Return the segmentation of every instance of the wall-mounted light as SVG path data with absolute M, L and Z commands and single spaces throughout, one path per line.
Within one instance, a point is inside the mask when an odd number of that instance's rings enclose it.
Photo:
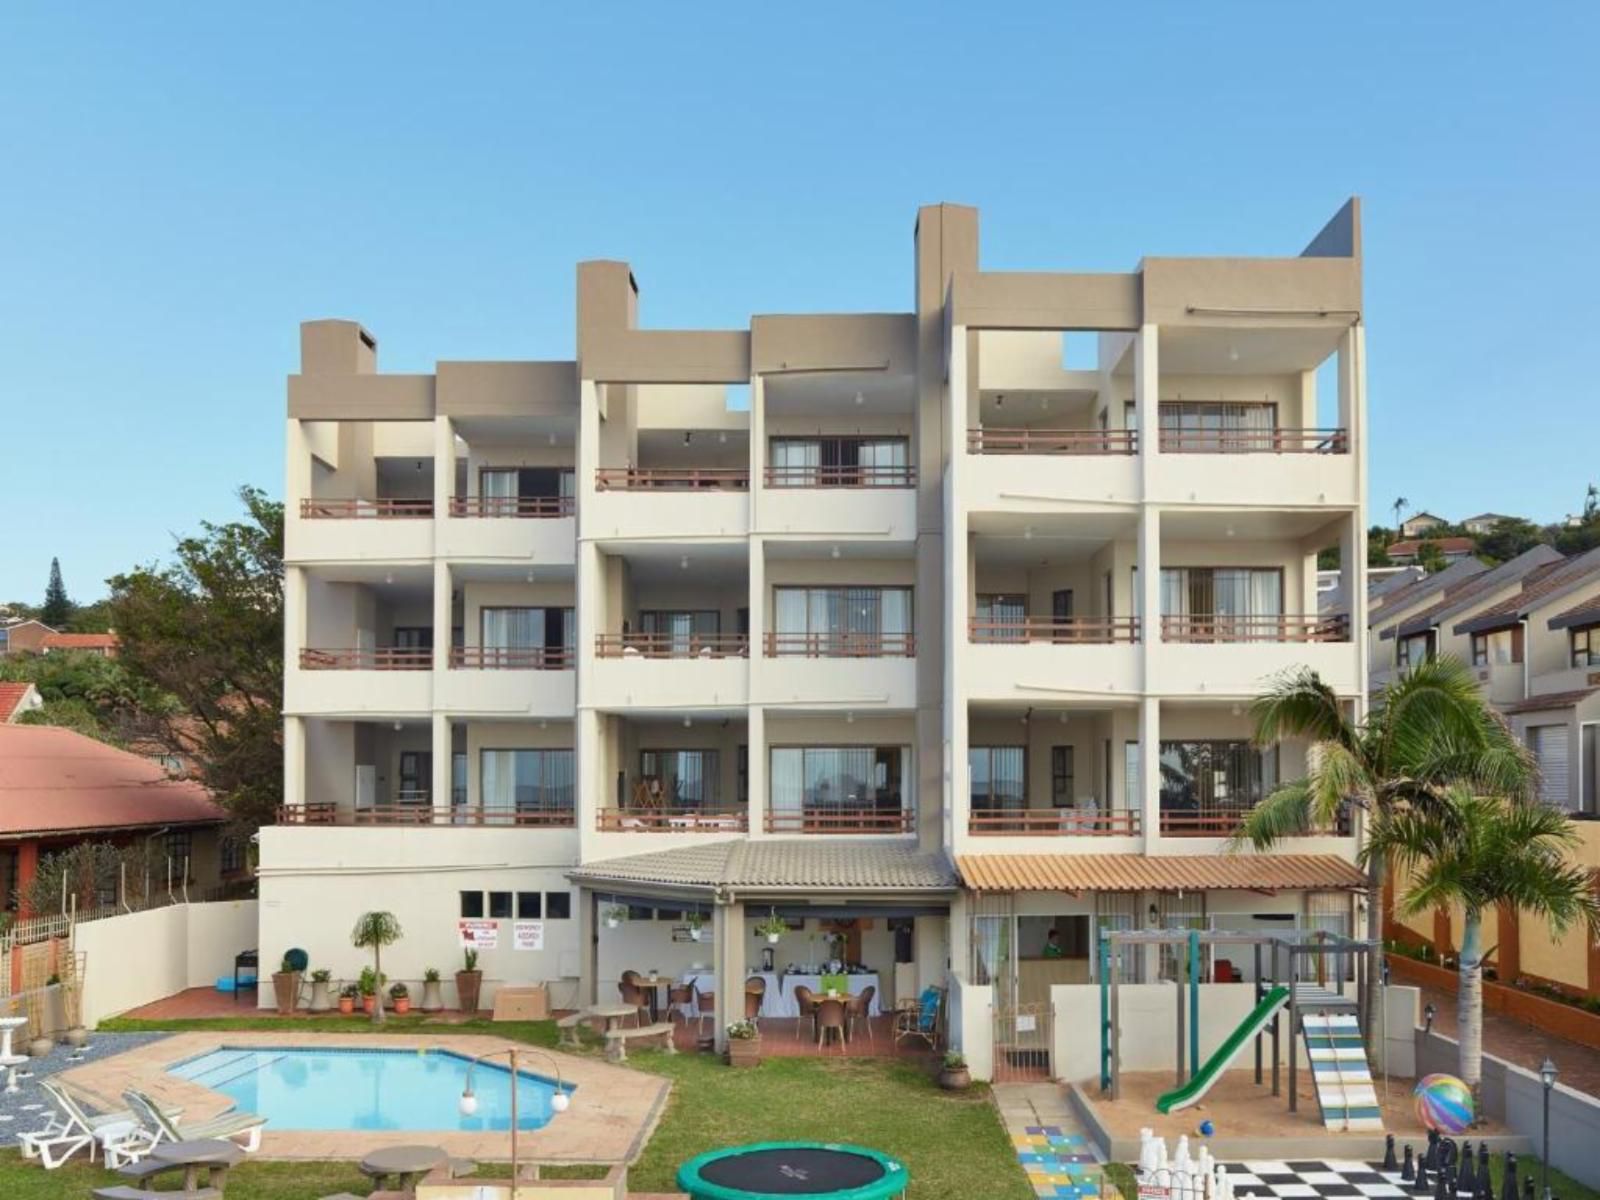
M 1032 540 L 1034 533 L 1033 527 L 1030 525 L 1024 527 L 1023 536 L 1025 540 Z
M 692 718 L 688 716 L 685 716 L 682 721 L 683 727 L 687 729 L 692 727 Z
M 692 432 L 685 430 L 683 440 L 685 446 L 690 445 L 692 440 Z
M 719 432 L 718 438 L 719 444 L 726 444 L 727 440 L 727 435 L 725 431 Z
M 392 572 L 386 572 L 384 579 L 384 583 L 387 585 L 393 585 L 395 581 L 394 576 Z
M 553 446 L 557 444 L 557 435 L 553 431 L 548 434 L 548 445 Z
M 864 405 L 865 399 L 863 392 L 859 390 L 855 393 L 854 404 L 859 407 Z
M 839 546 L 835 545 L 830 549 L 830 557 L 836 560 L 841 557 L 841 552 Z
M 395 732 L 400 732 L 403 728 L 403 724 L 400 720 L 393 721 L 393 728 Z
M 847 724 L 853 724 L 855 719 L 853 711 L 846 711 L 845 717 Z
M 689 566 L 689 559 L 687 555 L 682 555 L 679 564 L 681 570 L 687 570 Z
M 1003 407 L 1004 398 L 1004 394 L 996 394 L 995 403 L 996 408 L 1000 408 Z

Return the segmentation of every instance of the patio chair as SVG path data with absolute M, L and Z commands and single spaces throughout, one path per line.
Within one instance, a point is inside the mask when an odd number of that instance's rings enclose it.
M 705 1028 L 707 1021 L 715 1023 L 715 993 L 702 991 L 696 986 L 694 990 L 695 1000 L 695 1009 L 700 1028 L 701 1037 L 705 1037 Z
M 261 1133 L 267 1119 L 252 1113 L 229 1112 L 208 1120 L 181 1124 L 164 1111 L 145 1093 L 131 1089 L 122 1094 L 142 1127 L 150 1136 L 151 1142 L 220 1139 L 235 1141 L 247 1154 L 259 1150 Z
M 930 1049 L 935 1048 L 939 1013 L 943 995 L 942 990 L 931 986 L 924 989 L 914 1007 L 908 1006 L 897 1009 L 894 1035 L 897 1047 L 902 1040 L 915 1037 L 924 1040 Z
M 798 984 L 793 991 L 799 1014 L 796 1020 L 796 1040 L 800 1040 L 800 1034 L 804 1020 L 809 1019 L 815 1020 L 815 1013 L 816 999 L 810 988 Z
M 97 1141 L 105 1146 L 107 1165 L 113 1167 L 135 1160 L 150 1143 L 141 1133 L 139 1120 L 133 1112 L 124 1111 L 90 1116 L 69 1092 L 59 1083 L 47 1079 L 39 1081 L 39 1086 L 54 1103 L 55 1109 L 42 1129 L 17 1134 L 24 1159 L 38 1158 L 47 1170 L 57 1169 L 80 1150 L 86 1149 L 92 1162 Z M 118 1136 L 106 1136 L 119 1127 L 126 1127 Z
M 852 1036 L 857 1022 L 860 1021 L 864 1023 L 868 1032 L 869 1041 L 874 1040 L 871 1021 L 871 1006 L 875 997 L 876 985 L 870 985 L 858 995 L 853 995 L 847 1002 L 847 1015 L 848 1021 L 847 1036 Z
M 618 984 L 619 993 L 623 1004 L 631 1006 L 635 1009 L 635 1025 L 641 1027 L 649 1017 L 649 1001 L 644 989 L 626 977 L 631 974 L 637 979 L 636 973 L 627 972 Z
M 674 1015 L 678 1016 L 686 1025 L 694 1009 L 694 987 L 690 983 L 668 987 L 668 1011 L 667 1018 L 669 1023 Z
M 758 1023 L 764 999 L 765 987 L 765 980 L 758 978 L 747 980 L 744 990 L 744 1016 L 746 1020 Z
M 835 1035 L 842 1054 L 845 1050 L 847 1027 L 847 1010 L 845 1001 L 838 998 L 824 998 L 817 1003 L 815 1014 L 816 1035 L 819 1048 L 825 1048 L 829 1035 Z

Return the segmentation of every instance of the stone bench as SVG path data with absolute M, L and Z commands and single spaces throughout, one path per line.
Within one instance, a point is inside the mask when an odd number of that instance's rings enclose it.
M 174 1190 L 156 1191 L 121 1185 L 96 1188 L 92 1194 L 99 1200 L 222 1200 L 223 1192 L 215 1188 L 203 1187 L 192 1191 Z
M 626 1060 L 626 1046 L 628 1042 L 636 1040 L 640 1041 L 659 1040 L 668 1053 L 675 1053 L 673 1038 L 674 1027 L 669 1021 L 641 1027 L 624 1027 L 614 1028 L 604 1033 L 607 1061 L 621 1062 Z
M 575 1048 L 580 1048 L 581 1044 L 578 1032 L 580 1025 L 592 1019 L 588 1017 L 580 1010 L 557 1019 L 556 1024 L 559 1034 L 559 1045 Z

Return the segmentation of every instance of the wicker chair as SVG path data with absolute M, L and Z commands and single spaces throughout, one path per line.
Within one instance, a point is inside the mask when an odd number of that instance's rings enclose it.
M 744 990 L 744 1016 L 746 1020 L 758 1023 L 764 1000 L 765 986 L 765 980 L 758 977 L 747 980 Z
M 694 990 L 695 1002 L 695 1009 L 700 1029 L 700 1035 L 704 1038 L 706 1024 L 709 1020 L 715 1027 L 715 993 L 702 991 L 697 986 Z
M 640 986 L 625 977 L 619 981 L 618 986 L 621 1002 L 634 1008 L 636 1025 L 642 1026 L 648 1018 L 649 1012 L 648 997 Z
M 870 985 L 859 994 L 851 996 L 847 1002 L 847 1036 L 852 1036 L 857 1022 L 861 1021 L 865 1024 L 870 1042 L 874 1038 L 871 1021 L 871 1007 L 876 991 L 876 985 Z
M 828 1036 L 831 1032 L 836 1035 L 842 1053 L 845 1048 L 848 1015 L 845 1001 L 838 998 L 824 998 L 817 1003 L 815 1014 L 816 1034 L 819 1047 L 825 1047 Z
M 806 1019 L 815 1019 L 816 998 L 809 988 L 802 986 L 796 986 L 793 991 L 799 1014 L 796 1020 L 796 1041 L 800 1040 L 801 1027 Z
M 671 986 L 668 990 L 668 1011 L 667 1018 L 669 1023 L 675 1014 L 687 1024 L 689 1013 L 695 1006 L 695 988 L 689 984 Z

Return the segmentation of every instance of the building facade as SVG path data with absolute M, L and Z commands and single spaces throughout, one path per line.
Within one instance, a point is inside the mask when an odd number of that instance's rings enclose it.
M 875 969 L 882 1002 L 952 978 L 982 980 L 1016 1008 L 1055 982 L 1090 980 L 1098 928 L 1353 929 L 1356 828 L 1321 830 L 1246 870 L 1227 844 L 1242 812 L 1305 766 L 1304 745 L 1252 746 L 1247 704 L 1277 672 L 1310 665 L 1357 711 L 1366 702 L 1366 444 L 1359 207 L 1352 199 L 1299 256 L 1146 260 L 1126 275 L 982 270 L 975 210 L 939 204 L 918 212 L 911 312 L 753 317 L 744 329 L 675 332 L 641 325 L 637 283 L 625 262 L 578 265 L 576 359 L 562 362 L 440 362 L 432 374 L 379 373 L 375 338 L 350 320 L 305 323 L 300 371 L 289 378 L 286 554 L 285 811 L 261 836 L 262 953 L 304 945 L 317 965 L 353 974 L 346 928 L 364 908 L 394 909 L 408 935 L 387 959 L 404 978 L 459 965 L 462 938 L 477 938 L 489 982 L 556 980 L 558 1005 L 613 993 L 622 969 L 744 977 L 747 968 L 853 961 Z M 1343 611 L 1318 611 L 1317 554 L 1341 549 Z M 733 1010 L 718 988 L 716 1029 Z

